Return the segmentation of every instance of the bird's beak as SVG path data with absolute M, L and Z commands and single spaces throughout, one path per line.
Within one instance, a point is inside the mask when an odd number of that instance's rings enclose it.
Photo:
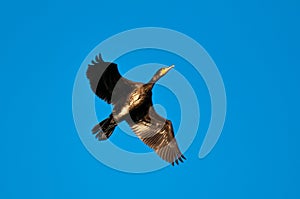
M 168 67 L 168 71 L 169 70 L 175 67 L 175 65 L 172 65 Z
M 165 74 L 171 70 L 171 69 L 175 67 L 175 65 L 172 65 L 166 68 Z

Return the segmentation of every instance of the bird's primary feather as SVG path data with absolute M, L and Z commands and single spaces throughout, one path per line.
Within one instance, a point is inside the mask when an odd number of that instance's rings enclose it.
M 173 126 L 170 120 L 168 120 L 158 115 L 153 108 L 152 105 L 149 109 L 148 114 L 141 118 L 138 122 L 129 124 L 134 133 L 146 144 L 154 150 L 160 157 L 166 161 L 174 164 L 175 161 L 178 165 L 178 159 L 183 163 L 182 158 L 185 158 L 180 151 L 177 144 L 174 134 Z

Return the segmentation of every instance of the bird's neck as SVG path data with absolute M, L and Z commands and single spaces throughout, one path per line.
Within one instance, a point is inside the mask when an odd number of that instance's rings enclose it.
M 148 86 L 147 85 L 148 89 L 148 90 L 152 90 L 152 89 L 156 83 L 161 77 L 157 74 L 155 74 L 147 84 Z
M 147 93 L 152 91 L 153 87 L 155 84 L 150 82 L 143 85 L 143 86 L 145 90 L 143 90 Z
M 162 77 L 160 76 L 156 73 L 151 79 L 148 83 L 150 84 L 154 84 L 153 85 Z

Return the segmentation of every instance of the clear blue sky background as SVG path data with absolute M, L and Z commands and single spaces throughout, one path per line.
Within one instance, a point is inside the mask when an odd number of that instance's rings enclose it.
M 299 2 L 295 0 L 279 1 L 255 0 L 247 2 L 235 0 L 223 1 L 125 1 L 29 1 L 0 2 L 0 53 L 1 63 L 0 83 L 1 95 L 0 100 L 1 128 L 0 151 L 1 155 L 0 174 L 0 198 L 152 198 L 296 198 L 300 198 L 299 187 L 299 95 L 299 34 Z M 186 154 L 188 161 L 179 167 L 169 167 L 153 173 L 135 175 L 115 171 L 101 164 L 89 154 L 82 144 L 77 134 L 72 117 L 72 91 L 75 75 L 82 61 L 95 46 L 108 37 L 124 30 L 145 26 L 155 26 L 169 28 L 185 33 L 202 44 L 217 64 L 223 77 L 227 92 L 228 110 L 224 131 L 214 150 L 203 160 L 198 159 L 198 152 L 209 121 L 209 102 L 205 85 L 199 86 L 199 92 L 203 91 L 203 107 L 201 107 L 203 122 L 195 141 Z M 158 87 L 154 99 L 165 106 L 168 114 L 175 122 L 174 127 L 178 126 L 176 116 L 172 116 L 172 105 L 165 102 L 169 93 Z M 137 63 L 167 61 L 169 55 L 162 53 L 152 59 L 137 52 Z M 121 59 L 124 68 L 120 69 L 123 74 L 127 71 L 135 59 L 130 57 Z M 98 113 L 99 118 L 105 117 L 109 111 L 109 107 L 100 101 L 97 108 L 103 108 L 103 113 Z M 203 81 L 197 76 L 193 77 L 188 71 L 180 70 L 192 81 Z M 123 134 L 117 129 L 119 133 L 112 136 L 116 143 Z

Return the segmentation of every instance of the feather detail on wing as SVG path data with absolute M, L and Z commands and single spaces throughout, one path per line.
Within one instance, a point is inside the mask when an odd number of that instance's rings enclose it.
M 121 76 L 118 70 L 117 64 L 108 62 L 104 62 L 100 53 L 88 66 L 86 74 L 89 80 L 91 88 L 96 95 L 110 104 L 111 103 L 115 104 L 120 98 L 120 96 L 123 96 L 131 92 L 135 88 L 138 83 L 133 82 Z
M 135 123 L 130 124 L 131 128 L 140 139 L 146 144 L 150 147 L 164 160 L 174 165 L 174 161 L 177 165 L 179 161 L 183 162 L 185 158 L 179 149 L 175 138 L 174 133 L 173 126 L 170 120 L 167 120 L 158 115 L 152 107 L 150 107 L 149 112 L 144 118 L 139 121 Z

